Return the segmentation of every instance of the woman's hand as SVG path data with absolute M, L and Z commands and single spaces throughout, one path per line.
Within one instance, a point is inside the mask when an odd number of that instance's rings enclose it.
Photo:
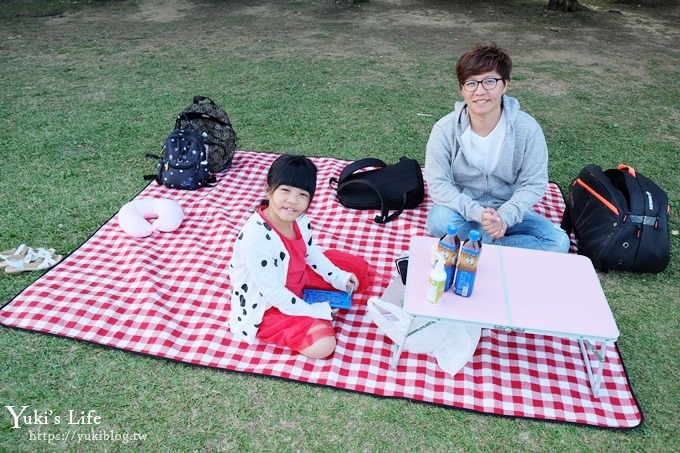
M 495 209 L 491 208 L 484 208 L 482 215 L 482 227 L 485 233 L 489 235 L 493 240 L 497 240 L 505 236 L 507 225 L 502 219 Z

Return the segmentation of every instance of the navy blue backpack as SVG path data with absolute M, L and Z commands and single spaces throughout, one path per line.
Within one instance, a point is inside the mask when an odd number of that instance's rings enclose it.
M 158 159 L 156 175 L 146 176 L 145 179 L 155 179 L 158 184 L 175 189 L 194 190 L 208 186 L 215 181 L 215 177 L 210 174 L 207 155 L 208 150 L 200 133 L 191 127 L 181 128 L 179 118 L 174 129 L 166 139 L 162 147 L 160 158 L 153 155 L 148 156 Z

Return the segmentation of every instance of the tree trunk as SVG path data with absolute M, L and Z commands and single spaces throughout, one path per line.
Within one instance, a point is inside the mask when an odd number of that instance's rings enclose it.
M 548 9 L 553 10 L 559 10 L 567 12 L 571 12 L 575 11 L 579 5 L 578 0 L 549 0 Z

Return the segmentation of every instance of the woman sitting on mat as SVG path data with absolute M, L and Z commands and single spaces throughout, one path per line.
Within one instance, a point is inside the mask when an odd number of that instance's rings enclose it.
M 570 244 L 568 235 L 549 220 L 533 210 L 533 205 L 540 200 L 548 185 L 548 150 L 542 129 L 533 117 L 521 110 L 518 100 L 505 94 L 509 86 L 512 63 L 510 56 L 492 43 L 479 45 L 461 56 L 455 67 L 463 102 L 456 102 L 454 110 L 442 118 L 434 125 L 427 144 L 424 171 L 429 193 L 434 203 L 428 214 L 427 226 L 432 236 L 443 237 L 449 224 L 456 224 L 461 239 L 465 239 L 472 228 L 483 231 L 482 242 L 499 245 L 560 252 L 567 252 Z
M 336 346 L 335 333 L 331 321 L 335 312 L 327 302 L 308 304 L 302 300 L 303 288 L 350 290 L 359 288 L 360 277 L 363 282 L 368 270 L 368 263 L 361 258 L 336 250 L 324 253 L 314 244 L 310 222 L 305 214 L 315 193 L 317 169 L 313 162 L 304 156 L 282 155 L 274 161 L 267 174 L 266 187 L 266 198 L 255 213 L 248 219 L 235 242 L 229 272 L 232 286 L 231 307 L 229 326 L 235 336 L 249 343 L 258 340 L 285 346 L 312 358 L 325 358 L 332 354 Z

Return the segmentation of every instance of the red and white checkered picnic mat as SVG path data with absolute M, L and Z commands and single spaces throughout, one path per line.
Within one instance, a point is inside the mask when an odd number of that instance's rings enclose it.
M 250 345 L 234 340 L 227 329 L 229 282 L 226 271 L 235 235 L 262 198 L 266 172 L 276 155 L 267 153 L 237 152 L 232 168 L 218 176 L 218 185 L 196 191 L 176 191 L 152 183 L 138 197 L 175 199 L 182 205 L 186 218 L 175 233 L 158 233 L 140 239 L 127 236 L 119 227 L 115 216 L 95 233 L 86 243 L 17 296 L 0 310 L 0 322 L 7 326 L 77 339 L 126 350 L 204 366 L 267 375 L 389 397 L 397 397 L 494 414 L 552 420 L 605 427 L 630 428 L 641 424 L 642 414 L 633 395 L 617 347 L 609 347 L 599 399 L 593 396 L 577 342 L 554 337 L 485 330 L 472 360 L 455 376 L 447 375 L 429 355 L 404 352 L 395 370 L 388 367 L 392 344 L 366 318 L 365 304 L 370 296 L 380 295 L 396 272 L 394 260 L 407 250 L 411 235 L 425 235 L 425 220 L 429 199 L 418 209 L 404 212 L 397 220 L 383 226 L 372 222 L 376 212 L 350 210 L 340 206 L 327 182 L 331 176 L 337 176 L 348 162 L 330 158 L 312 158 L 319 169 L 317 191 L 308 216 L 314 221 L 317 241 L 322 247 L 342 249 L 362 256 L 377 269 L 377 277 L 366 293 L 354 295 L 355 308 L 340 314 L 335 321 L 338 344 L 332 359 L 312 360 L 273 345 Z M 558 224 L 564 205 L 560 189 L 552 183 L 536 210 Z

